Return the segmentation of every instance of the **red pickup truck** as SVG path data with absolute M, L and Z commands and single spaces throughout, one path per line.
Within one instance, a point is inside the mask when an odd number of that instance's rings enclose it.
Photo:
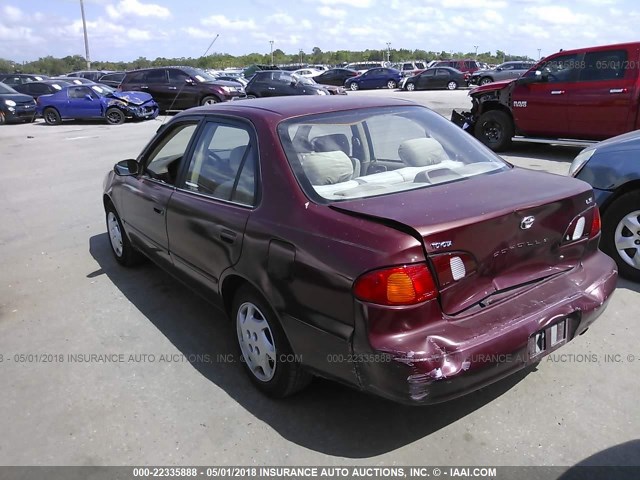
M 583 145 L 608 138 L 640 128 L 639 108 L 640 102 L 640 42 L 561 51 L 542 60 L 518 79 L 491 83 L 472 89 L 469 94 L 473 100 L 471 112 L 452 112 L 452 120 L 495 151 L 507 150 L 512 141 L 525 141 L 550 144 Z

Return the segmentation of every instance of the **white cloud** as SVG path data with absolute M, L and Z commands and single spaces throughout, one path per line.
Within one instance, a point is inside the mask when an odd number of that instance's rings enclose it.
M 376 0 L 320 0 L 320 3 L 327 5 L 342 5 L 359 8 L 367 8 L 372 7 Z
M 279 12 L 266 17 L 266 21 L 270 23 L 274 23 L 276 24 L 290 26 L 296 24 L 297 21 L 291 16 L 285 13 Z
M 317 12 L 324 17 L 336 19 L 343 19 L 347 16 L 347 12 L 345 10 L 332 8 L 327 6 L 322 6 L 317 8 Z
M 23 15 L 22 11 L 18 8 L 10 5 L 7 5 L 3 7 L 2 12 L 4 16 L 6 16 L 7 19 L 11 21 L 18 21 L 22 19 Z
M 552 5 L 546 5 L 548 6 L 532 7 L 526 8 L 525 12 L 534 18 L 542 22 L 546 23 L 562 25 L 563 24 L 569 24 L 573 25 L 578 24 L 584 24 L 589 21 L 591 17 L 585 14 L 575 13 L 567 7 Z
M 201 20 L 201 24 L 207 26 L 211 26 L 220 28 L 228 30 L 253 30 L 257 28 L 255 21 L 253 19 L 243 20 L 232 20 L 223 15 L 214 15 L 209 17 L 208 17 Z
M 131 15 L 143 17 L 148 17 L 167 18 L 171 16 L 171 12 L 168 8 L 152 3 L 143 3 L 138 0 L 122 0 L 115 5 L 110 4 L 106 6 L 106 11 L 108 16 L 113 19 L 119 19 L 128 15 Z

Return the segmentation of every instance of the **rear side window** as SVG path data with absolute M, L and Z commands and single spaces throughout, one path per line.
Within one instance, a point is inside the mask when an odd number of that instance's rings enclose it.
M 159 69 L 157 70 L 151 70 L 146 73 L 145 80 L 148 83 L 163 84 L 168 82 L 166 72 L 164 69 Z
M 630 66 L 627 61 L 627 50 L 613 50 L 611 51 L 598 51 L 586 53 L 584 58 L 583 67 L 580 73 L 580 81 L 596 81 L 620 79 L 624 78 L 626 69 Z
M 123 83 L 132 83 L 136 84 L 140 83 L 144 83 L 145 75 L 148 72 L 144 71 L 139 71 L 141 72 L 135 72 L 128 74 L 127 73 L 126 81 Z

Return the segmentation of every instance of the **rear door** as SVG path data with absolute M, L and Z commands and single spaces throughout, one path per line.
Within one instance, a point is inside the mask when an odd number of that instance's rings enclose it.
M 176 90 L 172 89 L 169 83 L 167 69 L 161 68 L 153 69 L 147 71 L 144 77 L 144 84 L 139 88 L 143 91 L 150 93 L 156 102 L 159 104 L 160 110 L 176 109 L 176 105 L 173 105 L 176 94 Z
M 633 97 L 635 91 L 634 86 L 638 78 L 638 53 L 636 49 L 612 49 L 608 48 L 585 53 L 578 79 L 568 92 L 568 114 L 571 136 L 577 138 L 600 140 L 621 134 L 633 130 L 638 99 Z
M 178 273 L 190 284 L 205 291 L 218 291 L 218 282 L 223 271 L 239 260 L 242 248 L 245 226 L 256 201 L 256 177 L 257 145 L 253 131 L 247 124 L 227 120 L 211 119 L 203 125 L 191 157 L 178 187 L 169 202 L 167 217 L 167 230 L 171 254 Z
M 547 136 L 553 138 L 571 137 L 568 114 L 569 102 L 569 92 L 574 85 L 577 77 L 581 58 L 576 54 L 568 54 L 554 57 L 539 67 L 547 77 L 547 81 L 525 84 L 517 84 L 512 91 L 512 111 L 518 130 L 525 135 L 538 136 Z M 529 71 L 527 75 L 535 74 Z

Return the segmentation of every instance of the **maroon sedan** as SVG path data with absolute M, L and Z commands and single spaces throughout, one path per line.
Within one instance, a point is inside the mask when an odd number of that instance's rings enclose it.
M 144 254 L 223 310 L 233 320 L 244 364 L 253 382 L 269 395 L 286 396 L 305 386 L 314 374 L 339 380 L 363 390 L 408 403 L 435 403 L 468 393 L 533 363 L 584 332 L 603 311 L 617 281 L 615 262 L 598 250 L 600 219 L 589 184 L 570 178 L 512 167 L 457 127 L 427 108 L 396 99 L 333 97 L 322 96 L 249 100 L 187 110 L 163 126 L 136 160 L 123 160 L 106 176 L 104 194 L 107 225 L 115 260 L 131 266 Z

